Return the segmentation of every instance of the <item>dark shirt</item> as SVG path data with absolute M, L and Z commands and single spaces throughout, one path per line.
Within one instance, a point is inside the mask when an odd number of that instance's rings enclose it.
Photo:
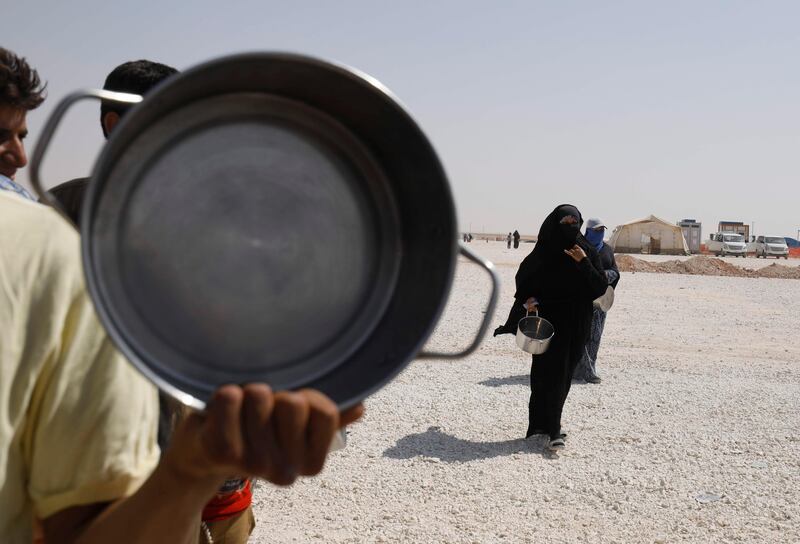
M 80 225 L 81 208 L 85 191 L 88 184 L 89 178 L 76 178 L 54 187 L 49 191 L 60 203 L 69 217 L 76 225 Z
M 599 252 L 600 260 L 603 270 L 611 270 L 616 273 L 616 277 L 610 284 L 612 288 L 616 288 L 620 278 L 619 270 L 616 264 L 613 250 L 609 245 L 604 243 Z

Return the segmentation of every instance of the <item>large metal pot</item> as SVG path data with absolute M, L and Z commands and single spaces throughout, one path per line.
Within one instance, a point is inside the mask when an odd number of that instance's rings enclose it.
M 126 115 L 97 160 L 87 190 L 80 229 L 87 284 L 101 320 L 120 350 L 164 391 L 199 409 L 221 383 L 268 382 L 277 390 L 313 386 L 347 408 L 385 384 L 415 357 L 462 358 L 476 349 L 492 317 L 499 283 L 492 265 L 457 244 L 456 216 L 447 177 L 428 139 L 398 101 L 379 82 L 350 68 L 294 54 L 252 53 L 219 59 L 197 66 L 166 82 Z M 487 269 L 494 287 L 480 330 L 469 347 L 458 353 L 419 353 L 447 302 L 458 252 Z M 142 97 L 92 90 L 73 93 L 60 103 L 48 121 L 32 157 L 31 181 L 43 200 L 55 204 L 43 188 L 37 171 L 58 122 L 71 104 L 86 97 L 137 103 Z

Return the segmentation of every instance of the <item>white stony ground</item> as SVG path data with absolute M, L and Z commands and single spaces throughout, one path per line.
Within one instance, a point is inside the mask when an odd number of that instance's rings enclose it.
M 540 440 L 523 440 L 527 417 L 529 358 L 515 348 L 513 337 L 487 338 L 480 351 L 463 361 L 416 361 L 391 384 L 368 400 L 366 418 L 351 429 L 347 449 L 333 453 L 323 474 L 283 490 L 259 483 L 255 495 L 257 526 L 251 542 L 403 543 L 590 542 L 646 543 L 665 542 L 800 542 L 800 331 L 798 327 L 800 280 L 733 278 L 637 273 L 624 273 L 608 320 L 599 360 L 600 385 L 574 384 L 563 415 L 568 447 L 556 456 L 547 455 Z M 429 347 L 445 349 L 462 345 L 478 323 L 489 284 L 478 267 L 461 262 L 447 311 Z M 513 277 L 518 263 L 532 246 L 524 245 L 516 252 L 499 243 L 473 243 L 470 247 L 496 262 L 505 285 L 492 328 L 505 320 L 513 291 Z

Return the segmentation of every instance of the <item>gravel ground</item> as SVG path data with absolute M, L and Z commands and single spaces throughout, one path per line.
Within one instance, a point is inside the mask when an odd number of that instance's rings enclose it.
M 588 542 L 800 542 L 800 348 L 797 325 L 798 280 L 635 273 L 623 273 L 614 308 L 610 311 L 597 367 L 604 381 L 600 385 L 574 384 L 566 405 L 563 426 L 568 433 L 567 448 L 557 455 L 547 454 L 540 439 L 523 440 L 527 417 L 529 358 L 515 347 L 513 337 L 487 338 L 479 352 L 464 360 L 415 362 L 391 384 L 368 400 L 365 420 L 351 427 L 347 449 L 333 453 L 323 474 L 282 489 L 258 483 L 253 502 L 258 523 L 251 542 L 405 543 Z M 490 284 L 477 266 L 460 262 L 448 309 L 428 347 L 447 350 L 467 344 L 465 338 L 476 329 Z M 471 247 L 496 263 L 503 280 L 503 290 L 492 328 L 505 320 L 513 292 L 515 267 L 532 245 L 508 251 L 503 243 L 472 243 Z

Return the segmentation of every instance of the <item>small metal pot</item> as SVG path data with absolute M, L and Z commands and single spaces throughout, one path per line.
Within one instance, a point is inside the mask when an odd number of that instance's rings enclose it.
M 519 321 L 516 336 L 516 342 L 519 348 L 528 353 L 535 355 L 545 353 L 554 334 L 554 327 L 550 322 L 543 318 L 538 316 L 538 311 L 536 311 L 534 316 L 527 315 Z

